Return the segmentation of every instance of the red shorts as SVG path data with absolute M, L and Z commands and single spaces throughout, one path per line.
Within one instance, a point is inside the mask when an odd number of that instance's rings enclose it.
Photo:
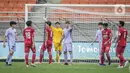
M 101 52 L 104 53 L 106 52 L 107 54 L 110 50 L 111 44 L 107 44 L 109 45 L 102 45 Z
M 48 52 L 51 52 L 52 48 L 52 41 L 50 40 L 48 40 L 46 44 L 46 45 L 45 47 L 45 42 L 43 42 L 41 49 L 41 51 L 46 51 L 46 48 Z
M 34 54 L 35 52 L 36 54 L 36 48 L 34 47 L 33 49 L 31 44 L 29 47 L 29 45 L 25 45 L 25 50 L 24 51 L 25 53 L 29 53 L 30 52 L 30 48 Z
M 126 46 L 120 46 L 118 45 L 116 49 L 116 55 L 121 54 L 123 54 Z

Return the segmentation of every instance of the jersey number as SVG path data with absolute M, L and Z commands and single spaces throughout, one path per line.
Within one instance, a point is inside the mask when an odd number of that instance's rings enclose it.
M 25 35 L 26 33 L 26 38 L 29 39 L 31 38 L 30 33 L 31 32 L 26 32 Z

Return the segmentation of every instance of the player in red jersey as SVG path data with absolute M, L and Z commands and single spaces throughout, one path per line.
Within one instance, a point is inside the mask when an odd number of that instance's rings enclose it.
M 35 64 L 34 64 L 36 56 L 36 51 L 34 39 L 34 35 L 35 31 L 33 27 L 32 26 L 32 21 L 28 21 L 26 22 L 27 28 L 26 27 L 23 31 L 24 41 L 24 45 L 25 49 L 24 50 L 25 54 L 25 58 L 26 66 L 29 67 L 28 58 L 28 57 L 30 50 L 31 49 L 33 53 L 32 56 L 32 61 L 31 66 L 35 67 Z
M 100 59 L 101 63 L 98 65 L 105 66 L 104 62 L 105 58 L 104 60 L 104 55 L 105 53 L 108 60 L 108 65 L 112 64 L 111 63 L 109 52 L 111 45 L 112 33 L 110 28 L 108 28 L 108 23 L 104 23 L 103 25 L 104 29 L 102 32 L 102 42 L 101 55 Z
M 52 22 L 48 21 L 46 23 L 46 38 L 42 45 L 40 52 L 40 58 L 39 63 L 40 65 L 42 63 L 42 59 L 44 55 L 44 53 L 46 50 L 47 49 L 49 56 L 49 64 L 53 63 L 52 62 L 52 34 L 51 23 Z
M 119 28 L 118 31 L 118 35 L 116 43 L 117 44 L 116 51 L 116 55 L 119 59 L 120 60 L 120 64 L 118 68 L 122 68 L 126 66 L 128 64 L 128 60 L 127 62 L 126 59 L 125 60 L 123 56 L 125 48 L 127 43 L 127 39 L 128 33 L 127 29 L 124 28 L 124 23 L 125 25 L 124 21 L 119 21 L 119 26 L 118 24 Z

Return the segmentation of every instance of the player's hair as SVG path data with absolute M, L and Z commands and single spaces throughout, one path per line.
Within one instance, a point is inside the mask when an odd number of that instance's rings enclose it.
M 30 20 L 26 22 L 27 27 L 28 26 L 31 26 L 32 25 L 32 21 Z
M 119 21 L 119 24 L 122 26 L 124 26 L 125 22 L 123 21 Z
M 103 23 L 101 22 L 99 22 L 98 25 L 103 25 Z
M 51 26 L 51 22 L 49 21 L 47 21 L 46 24 L 49 24 L 47 25 Z
M 70 21 L 66 21 L 65 24 L 70 24 Z
M 10 21 L 10 26 L 18 24 L 14 21 Z
M 108 23 L 103 23 L 103 26 L 108 27 Z
M 55 24 L 59 24 L 60 26 L 60 22 L 56 22 Z

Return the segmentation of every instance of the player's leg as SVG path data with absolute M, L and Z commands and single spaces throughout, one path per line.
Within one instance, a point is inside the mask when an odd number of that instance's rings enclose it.
M 64 65 L 68 65 L 68 60 L 67 62 L 68 58 L 67 52 L 67 48 L 66 44 L 63 44 L 64 57 Z
M 31 65 L 34 67 L 35 67 L 35 63 L 36 55 L 36 48 L 34 47 L 33 49 L 31 46 L 32 53 L 33 51 L 32 57 L 32 61 Z
M 60 57 L 62 53 L 62 44 L 59 44 L 58 49 L 59 54 L 58 58 L 58 62 L 60 62 Z
M 121 47 L 118 45 L 116 49 L 116 56 L 119 58 L 120 62 L 119 67 L 116 68 L 123 68 L 123 61 L 121 55 Z
M 12 57 L 16 49 L 16 45 L 15 47 L 14 45 L 10 51 L 10 54 L 11 56 L 8 62 L 9 65 L 11 65 L 12 59 Z
M 57 62 L 58 62 L 59 54 L 58 48 L 58 44 L 56 43 L 54 43 L 54 47 L 56 52 L 56 59 L 55 57 L 56 61 Z
M 101 56 L 101 51 L 102 45 L 100 41 L 99 44 L 99 63 L 101 63 L 101 58 L 100 60 Z
M 101 50 L 100 59 L 101 63 L 99 63 L 100 66 L 104 66 L 105 65 L 104 62 L 105 59 L 104 58 L 105 48 L 103 46 Z
M 121 53 L 121 55 L 120 56 L 123 61 L 123 66 L 126 67 L 128 63 L 128 61 L 124 58 L 123 53 L 124 55 L 125 46 L 122 46 Z
M 109 52 L 110 50 L 110 46 L 106 46 L 105 51 L 108 62 L 108 65 L 111 65 L 111 61 Z
M 73 59 L 72 46 L 71 42 L 70 44 L 67 44 L 67 51 L 69 51 L 70 57 L 70 65 L 72 65 Z
M 45 43 L 43 43 L 41 48 L 40 51 L 40 57 L 39 64 L 42 64 L 42 62 L 44 55 Z
M 49 64 L 53 63 L 52 62 L 52 41 L 48 41 L 47 44 L 48 45 L 47 48 L 49 56 Z
M 24 53 L 25 51 L 25 61 L 27 68 L 29 66 L 28 59 L 29 54 L 30 50 L 30 47 L 29 46 L 25 46 Z
M 8 56 L 6 60 L 6 65 L 12 66 L 11 65 L 12 58 L 14 51 L 13 49 L 16 49 L 12 46 L 9 46 L 9 52 Z

